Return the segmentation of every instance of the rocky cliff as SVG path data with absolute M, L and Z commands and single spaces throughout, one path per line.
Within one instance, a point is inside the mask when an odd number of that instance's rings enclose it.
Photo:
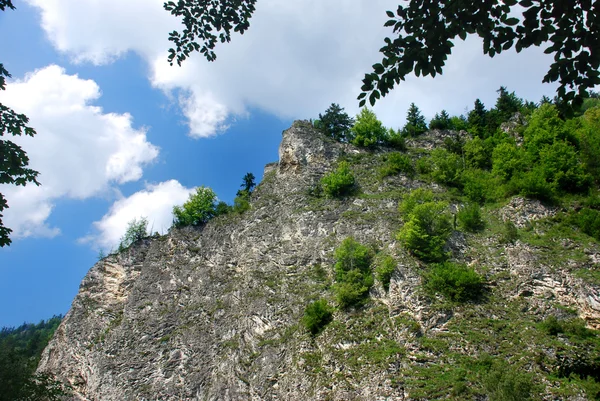
M 600 263 L 600 249 L 594 241 L 582 245 L 568 238 L 549 245 L 534 242 L 551 226 L 552 217 L 561 210 L 518 197 L 487 211 L 488 229 L 476 234 L 455 231 L 446 247 L 454 260 L 473 266 L 486 280 L 485 298 L 457 306 L 422 291 L 423 265 L 398 244 L 395 235 L 403 223 L 397 203 L 413 188 L 427 186 L 444 193 L 441 187 L 401 174 L 381 179 L 376 175 L 389 150 L 367 151 L 327 139 L 305 122 L 297 122 L 283 134 L 278 163 L 267 165 L 263 180 L 252 195 L 251 209 L 240 215 L 231 214 L 217 217 L 204 226 L 170 230 L 168 235 L 151 237 L 98 262 L 85 277 L 69 311 L 43 355 L 38 371 L 50 373 L 72 386 L 74 400 L 397 400 L 449 398 L 485 400 L 494 370 L 515 372 L 498 381 L 519 386 L 519 375 L 529 377 L 533 395 L 546 399 L 592 399 L 587 387 L 594 386 L 593 374 L 569 380 L 579 363 L 596 370 L 595 334 L 581 325 L 582 339 L 562 333 L 548 335 L 547 322 L 584 322 L 589 329 L 600 326 L 600 288 L 592 272 Z M 369 301 L 362 307 L 335 311 L 333 321 L 315 338 L 300 323 L 307 303 L 321 297 L 335 303 L 331 291 L 335 248 L 348 236 L 392 256 L 397 263 L 387 292 L 378 281 L 371 289 Z M 315 196 L 313 190 L 325 172 L 332 170 L 341 158 L 347 160 L 358 181 L 359 194 L 339 200 Z M 529 240 L 501 243 L 499 226 L 510 218 Z M 412 141 L 409 154 L 419 158 L 419 141 Z M 430 145 L 439 133 L 431 132 L 420 140 Z

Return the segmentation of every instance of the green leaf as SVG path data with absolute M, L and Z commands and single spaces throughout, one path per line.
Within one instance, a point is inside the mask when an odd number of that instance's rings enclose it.
M 374 106 L 376 102 L 376 97 L 375 95 L 376 91 L 375 91 L 373 92 L 372 92 L 369 98 L 369 103 L 370 101 L 371 106 Z
M 389 11 L 386 11 L 387 16 L 391 18 L 395 18 L 393 17 L 395 16 L 393 12 L 388 10 Z
M 520 19 L 512 17 L 514 18 L 509 18 L 504 21 L 505 24 L 511 26 L 517 25 L 519 22 L 519 20 Z
M 518 41 L 516 45 L 515 44 L 515 49 L 517 53 L 520 53 L 523 47 L 521 43 L 521 41 Z

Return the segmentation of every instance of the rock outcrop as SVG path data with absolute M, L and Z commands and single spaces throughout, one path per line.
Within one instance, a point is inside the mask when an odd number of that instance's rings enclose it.
M 373 176 L 386 150 L 371 153 L 326 139 L 306 122 L 297 122 L 283 134 L 278 163 L 266 165 L 264 178 L 252 195 L 251 209 L 242 215 L 221 215 L 202 227 L 174 229 L 166 235 L 146 238 L 122 252 L 102 259 L 86 275 L 70 310 L 43 354 L 39 369 L 71 384 L 75 400 L 103 401 L 144 400 L 411 400 L 407 369 L 427 366 L 446 357 L 432 345 L 424 346 L 424 338 L 443 338 L 453 352 L 474 355 L 494 348 L 497 344 L 465 344 L 462 339 L 449 336 L 470 312 L 489 317 L 484 304 L 462 309 L 436 303 L 420 291 L 422 265 L 396 243 L 395 234 L 402 224 L 397 208 L 401 193 L 424 184 L 403 175 L 377 180 Z M 465 237 L 460 234 L 453 241 L 462 243 L 450 248 L 456 260 L 476 266 L 489 281 L 491 294 L 532 312 L 528 320 L 539 321 L 555 311 L 557 306 L 576 308 L 593 328 L 600 324 L 599 288 L 576 277 L 569 268 L 559 269 L 536 256 L 537 250 L 523 243 L 502 244 L 493 238 Z M 388 293 L 378 282 L 371 290 L 371 302 L 360 310 L 336 311 L 333 322 L 315 339 L 299 324 L 307 303 L 323 296 L 332 302 L 333 251 L 348 235 L 394 257 L 397 262 Z M 331 170 L 341 156 L 351 159 L 363 195 L 338 201 L 309 195 L 323 174 Z M 515 200 L 501 212 L 503 217 L 518 214 L 520 226 L 553 213 L 538 206 Z M 599 253 L 590 249 L 588 264 Z M 535 217 L 524 215 L 533 207 Z

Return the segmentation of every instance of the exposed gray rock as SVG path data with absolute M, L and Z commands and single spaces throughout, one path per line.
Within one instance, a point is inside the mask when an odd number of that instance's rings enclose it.
M 70 309 L 41 358 L 39 369 L 73 385 L 75 400 L 98 401 L 147 400 L 159 401 L 202 400 L 411 400 L 402 372 L 413 366 L 422 367 L 441 357 L 436 351 L 420 345 L 420 338 L 446 335 L 453 320 L 468 313 L 470 308 L 455 309 L 437 304 L 420 289 L 425 265 L 410 256 L 396 241 L 396 233 L 402 224 L 398 211 L 398 191 L 408 191 L 426 184 L 401 175 L 377 181 L 372 173 L 365 182 L 357 170 L 363 196 L 338 200 L 317 199 L 308 193 L 323 175 L 333 169 L 341 156 L 366 156 L 367 169 L 376 169 L 378 156 L 326 138 L 301 120 L 284 132 L 277 163 L 266 165 L 264 178 L 252 195 L 250 210 L 241 215 L 220 216 L 201 227 L 174 229 L 166 235 L 143 239 L 119 254 L 102 259 L 86 275 Z M 540 260 L 535 249 L 519 243 L 508 245 L 455 232 L 446 247 L 457 261 L 468 263 L 490 278 L 490 286 L 498 288 L 505 300 L 523 299 L 540 320 L 554 311 L 555 302 L 575 309 L 594 328 L 600 323 L 600 289 L 572 275 L 570 267 L 561 270 Z M 333 305 L 333 251 L 347 235 L 383 251 L 398 261 L 387 293 L 378 281 L 371 291 L 371 303 L 361 309 L 335 312 L 334 321 L 315 339 L 299 323 L 308 302 L 325 297 Z M 522 228 L 532 221 L 553 215 L 555 209 L 516 197 L 501 213 Z M 437 147 L 445 136 L 432 132 L 414 140 Z M 474 355 L 482 350 L 468 344 L 454 343 L 451 351 Z M 596 248 L 587 250 L 590 266 L 599 260 Z M 483 344 L 483 351 L 490 353 L 496 344 Z M 481 246 L 485 251 L 472 251 Z M 475 311 L 484 307 L 473 305 Z
M 446 130 L 432 129 L 434 130 L 429 130 L 419 136 L 412 138 L 406 140 L 406 144 L 411 147 L 432 150 L 438 148 L 442 148 L 446 139 L 465 141 L 471 138 L 470 134 L 463 130 L 463 131 Z
M 348 146 L 328 140 L 304 122 L 296 122 L 284 135 L 280 148 L 280 163 L 266 166 L 265 178 L 252 195 L 252 208 L 243 216 L 229 215 L 216 218 L 203 227 L 175 229 L 165 236 L 143 240 L 120 254 L 110 256 L 97 263 L 86 276 L 69 312 L 41 358 L 40 371 L 52 372 L 73 385 L 78 400 L 238 400 L 373 399 L 380 399 L 391 390 L 384 378 L 360 382 L 362 397 L 356 393 L 359 383 L 348 388 L 316 388 L 302 363 L 304 352 L 315 352 L 310 337 L 298 324 L 307 302 L 320 296 L 328 296 L 319 280 L 312 278 L 314 270 L 321 267 L 331 276 L 333 250 L 346 236 L 354 235 L 359 241 L 389 243 L 395 226 L 384 219 L 358 232 L 352 220 L 343 217 L 344 212 L 377 210 L 395 212 L 396 204 L 382 201 L 375 204 L 357 200 L 337 201 L 314 211 L 308 206 L 308 190 L 336 161 Z M 389 399 L 405 399 L 401 393 Z
M 555 216 L 559 209 L 555 207 L 545 205 L 538 200 L 528 199 L 520 197 L 514 197 L 505 207 L 501 209 L 500 214 L 503 219 L 512 221 L 518 229 L 530 226 L 532 222 L 550 217 Z
M 508 121 L 501 124 L 500 129 L 504 132 L 510 135 L 515 139 L 517 146 L 521 146 L 523 143 L 523 137 L 519 129 L 527 125 L 527 120 L 520 112 L 516 112 Z

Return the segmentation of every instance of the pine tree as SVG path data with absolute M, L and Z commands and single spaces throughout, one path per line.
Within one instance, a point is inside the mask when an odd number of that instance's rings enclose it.
M 421 113 L 418 107 L 412 102 L 407 113 L 407 121 L 402 131 L 404 136 L 415 136 L 419 135 L 423 133 L 427 130 L 427 125 L 424 117 Z
M 328 136 L 338 141 L 349 141 L 348 134 L 354 123 L 354 119 L 344 112 L 344 108 L 341 108 L 338 104 L 332 103 L 330 107 L 326 110 L 324 115 L 319 114 L 319 119 L 316 125 L 318 129 L 325 133 Z
M 437 129 L 444 130 L 451 129 L 451 121 L 450 117 L 446 111 L 447 110 L 442 110 L 440 114 L 436 113 L 435 117 L 430 121 L 429 128 L 432 129 Z
M 523 100 L 517 97 L 514 92 L 509 93 L 506 87 L 501 86 L 497 91 L 499 95 L 496 102 L 495 109 L 497 112 L 499 117 L 504 121 L 509 119 L 517 112 L 523 107 Z
M 487 113 L 488 113 L 480 99 L 476 99 L 474 105 L 474 109 L 469 112 L 468 117 L 468 129 L 471 134 L 475 136 L 481 137 L 485 137 L 484 131 L 487 121 Z
M 249 193 L 251 193 L 256 185 L 254 179 L 255 181 L 255 176 L 251 173 L 247 173 L 243 178 L 243 183 L 241 184 L 241 188 Z

